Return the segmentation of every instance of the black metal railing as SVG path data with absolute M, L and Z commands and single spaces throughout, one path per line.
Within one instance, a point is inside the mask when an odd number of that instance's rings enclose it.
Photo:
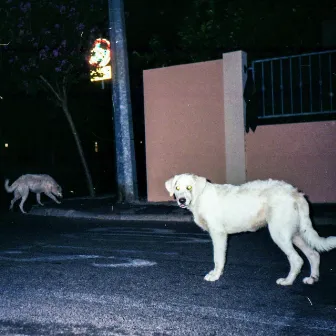
M 262 119 L 284 117 L 318 115 L 335 115 L 336 111 L 335 91 L 336 89 L 336 50 L 290 56 L 257 60 L 252 62 L 252 71 L 258 102 L 258 119 Z

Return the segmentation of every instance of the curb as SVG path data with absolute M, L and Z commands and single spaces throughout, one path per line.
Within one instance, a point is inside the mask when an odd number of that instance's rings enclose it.
M 320 226 L 325 225 L 329 225 L 336 226 L 336 222 L 335 217 L 312 217 L 313 226 L 315 225 Z
M 73 210 L 73 209 L 66 210 L 58 209 L 40 209 L 32 209 L 29 213 L 29 215 L 51 217 L 61 217 L 77 219 L 103 220 L 116 220 L 123 221 L 121 220 L 136 221 L 153 221 L 186 222 L 192 222 L 193 220 L 192 215 L 186 214 L 187 215 L 173 214 L 115 214 L 97 213 L 97 214 L 90 212 Z
M 117 214 L 109 213 L 111 214 L 101 213 L 94 213 L 86 211 L 80 211 L 72 209 L 68 209 L 68 210 L 52 208 L 48 209 L 38 208 L 32 208 L 29 214 L 34 216 L 55 217 L 60 217 L 78 219 L 101 220 L 110 221 L 108 220 L 125 221 L 158 221 L 181 222 L 193 222 L 193 218 L 191 214 L 187 213 L 185 215 L 170 213 L 172 214 L 133 214 L 135 213 L 123 214 L 121 213 Z M 313 217 L 313 224 L 318 225 L 336 225 L 335 217 Z

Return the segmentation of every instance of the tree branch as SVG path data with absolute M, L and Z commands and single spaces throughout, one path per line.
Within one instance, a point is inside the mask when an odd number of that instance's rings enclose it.
M 43 75 L 38 76 L 40 77 L 40 78 L 44 83 L 54 94 L 57 100 L 61 103 L 63 102 L 63 100 L 60 96 L 59 93 L 57 93 L 50 83 L 47 81 Z
M 62 87 L 63 91 L 64 103 L 68 104 L 67 103 L 67 99 L 66 84 L 66 76 L 64 76 L 63 79 L 63 83 Z
M 58 80 L 54 81 L 56 82 L 56 86 L 57 92 L 60 92 L 60 88 L 59 85 Z M 55 89 L 55 91 L 56 91 L 56 90 Z
M 65 75 L 63 77 L 62 88 L 63 92 L 64 102 L 67 103 L 67 94 L 66 90 L 67 88 L 68 76 L 72 68 L 72 65 L 70 64 L 67 70 Z

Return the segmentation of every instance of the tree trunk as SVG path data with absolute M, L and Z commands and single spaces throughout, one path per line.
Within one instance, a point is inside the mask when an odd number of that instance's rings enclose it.
M 68 109 L 67 96 L 66 86 L 67 78 L 66 76 L 63 77 L 63 81 L 61 89 L 56 82 L 56 88 L 59 90 L 55 90 L 54 88 L 44 76 L 40 75 L 39 77 L 48 89 L 53 93 L 55 100 L 56 104 L 61 107 L 69 123 L 72 133 L 74 137 L 80 158 L 81 162 L 83 166 L 86 178 L 89 191 L 91 197 L 95 197 L 95 191 L 93 185 L 91 176 L 85 157 L 81 142 L 71 115 Z
M 62 108 L 69 123 L 71 130 L 72 133 L 74 137 L 78 151 L 80 158 L 85 174 L 89 191 L 91 197 L 95 197 L 95 191 L 93 185 L 91 176 L 85 157 L 81 142 L 79 137 L 74 123 L 71 114 L 69 113 L 68 106 L 66 101 L 63 101 Z

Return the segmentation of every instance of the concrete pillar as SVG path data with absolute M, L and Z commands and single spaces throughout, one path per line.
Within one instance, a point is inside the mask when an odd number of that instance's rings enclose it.
M 246 80 L 246 75 L 243 67 L 246 66 L 247 60 L 246 53 L 242 51 L 236 51 L 223 54 L 223 68 L 224 112 L 225 147 L 226 161 L 226 183 L 233 184 L 240 184 L 246 182 L 245 138 L 245 129 L 244 125 L 245 113 L 245 102 L 243 97 L 243 93 Z

